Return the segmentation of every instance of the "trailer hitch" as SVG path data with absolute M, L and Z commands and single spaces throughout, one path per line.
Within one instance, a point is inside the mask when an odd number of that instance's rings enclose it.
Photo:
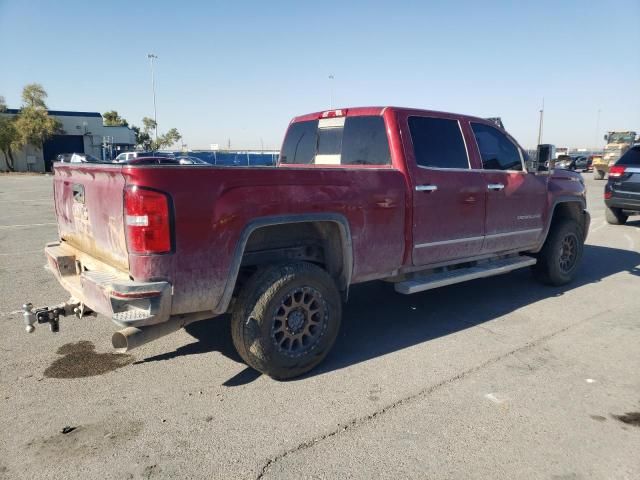
M 80 302 L 72 298 L 72 299 L 53 307 L 48 307 L 34 308 L 31 303 L 24 304 L 22 309 L 26 333 L 32 333 L 35 329 L 36 323 L 41 324 L 49 323 L 50 332 L 57 333 L 59 330 L 59 320 L 60 316 L 65 316 L 74 315 L 78 318 L 88 315 L 95 315 L 95 313 L 89 309 Z

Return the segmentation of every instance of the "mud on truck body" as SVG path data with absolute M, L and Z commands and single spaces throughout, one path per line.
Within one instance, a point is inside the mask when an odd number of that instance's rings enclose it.
M 111 338 L 115 349 L 129 350 L 193 322 L 230 313 L 233 343 L 248 365 L 277 379 L 291 378 L 309 371 L 326 357 L 340 329 L 342 303 L 347 300 L 350 285 L 373 280 L 391 281 L 399 293 L 408 294 L 528 267 L 541 282 L 557 285 L 569 282 L 576 274 L 589 225 L 584 186 L 580 175 L 570 171 L 538 169 L 510 135 L 490 121 L 464 115 L 404 108 L 366 107 L 319 112 L 294 118 L 287 131 L 277 166 L 260 168 L 149 164 L 61 163 L 54 166 L 54 195 L 60 240 L 45 247 L 48 267 L 72 297 L 68 302 L 49 308 L 23 307 L 28 331 L 37 323 L 49 323 L 55 331 L 60 315 L 83 316 L 95 312 L 108 317 L 120 328 Z

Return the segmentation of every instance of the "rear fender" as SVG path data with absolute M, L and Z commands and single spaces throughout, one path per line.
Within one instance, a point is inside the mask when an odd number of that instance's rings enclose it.
M 353 270 L 353 251 L 351 234 L 348 221 L 341 214 L 315 214 L 272 216 L 255 219 L 245 226 L 237 243 L 229 273 L 221 299 L 214 310 L 216 314 L 221 314 L 227 311 L 233 294 L 247 243 L 252 233 L 258 229 L 269 226 L 314 222 L 330 222 L 335 224 L 339 229 L 342 250 L 343 270 L 338 282 L 340 288 L 346 292 L 350 283 Z

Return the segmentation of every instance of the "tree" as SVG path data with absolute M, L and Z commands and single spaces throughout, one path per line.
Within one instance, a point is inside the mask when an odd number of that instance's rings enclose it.
M 23 107 L 30 107 L 43 109 L 47 109 L 45 102 L 45 100 L 48 96 L 42 85 L 37 83 L 33 83 L 25 86 L 22 93 Z
M 107 112 L 102 115 L 103 117 L 103 122 L 105 126 L 124 126 L 128 127 L 128 121 L 120 116 L 116 110 L 112 110 Z
M 142 121 L 143 125 L 143 128 L 146 133 L 149 133 L 156 128 L 157 124 L 152 118 L 147 117 L 143 117 Z
M 0 148 L 5 158 L 7 169 L 10 171 L 15 171 L 12 147 L 16 140 L 17 136 L 17 132 L 15 126 L 15 118 L 3 114 L 7 109 L 4 97 L 0 96 Z
M 157 145 L 158 149 L 169 147 L 179 141 L 182 137 L 176 128 L 172 128 L 163 135 L 158 138 Z
M 39 84 L 35 83 L 26 85 L 23 90 L 22 96 L 23 104 L 20 112 L 15 121 L 15 126 L 17 133 L 16 138 L 12 146 L 15 148 L 22 148 L 26 145 L 31 145 L 37 149 L 41 149 L 44 142 L 49 138 L 54 135 L 62 132 L 62 124 L 56 119 L 48 115 L 47 107 L 45 101 L 47 94 L 43 87 Z
M 136 136 L 136 144 L 143 149 L 153 151 L 169 147 L 180 140 L 182 137 L 176 128 L 172 128 L 163 135 L 158 136 L 157 140 L 153 139 L 152 135 L 156 127 L 156 122 L 151 118 L 145 116 L 142 120 L 143 125 L 142 130 L 136 126 L 131 127 Z

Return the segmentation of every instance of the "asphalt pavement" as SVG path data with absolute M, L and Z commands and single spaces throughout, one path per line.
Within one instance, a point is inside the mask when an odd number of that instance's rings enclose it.
M 115 327 L 107 318 L 63 319 L 57 335 L 40 326 L 30 335 L 24 332 L 20 308 L 27 300 L 36 305 L 54 305 L 68 297 L 44 267 L 43 245 L 57 239 L 50 176 L 0 175 L 0 479 L 266 478 L 349 478 L 640 479 L 640 216 L 624 226 L 609 226 L 604 220 L 602 193 L 603 183 L 586 174 L 592 223 L 581 269 L 572 285 L 557 288 L 538 285 L 526 270 L 408 296 L 396 294 L 391 285 L 379 281 L 353 287 L 336 347 L 320 367 L 300 379 L 280 383 L 246 368 L 232 347 L 227 316 L 201 322 L 126 354 L 114 354 L 109 341 Z

